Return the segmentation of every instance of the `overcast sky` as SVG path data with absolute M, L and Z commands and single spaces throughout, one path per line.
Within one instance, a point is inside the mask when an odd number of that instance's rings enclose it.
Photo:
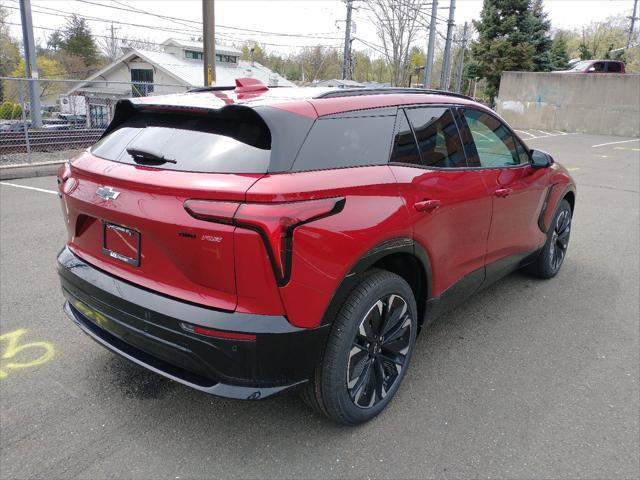
M 216 0 L 217 43 L 228 44 L 250 39 L 267 44 L 267 48 L 285 53 L 295 50 L 297 46 L 321 44 L 338 48 L 344 35 L 345 3 L 338 0 L 300 0 L 296 1 L 252 0 Z M 63 26 L 70 12 L 94 18 L 88 21 L 95 35 L 109 35 L 110 21 L 115 21 L 116 36 L 135 37 L 160 42 L 170 37 L 185 38 L 200 35 L 201 0 L 32 0 L 33 20 L 36 38 L 43 40 L 56 28 Z M 634 0 L 545 0 L 544 4 L 554 28 L 573 28 L 617 14 L 631 15 Z M 371 45 L 380 45 L 375 30 L 369 21 L 364 1 L 355 2 L 357 10 L 354 14 L 356 29 L 355 37 L 360 38 Z M 456 0 L 455 21 L 459 24 L 478 18 L 483 0 Z M 19 11 L 12 9 L 9 21 L 18 24 L 12 27 L 14 36 L 21 38 Z M 440 0 L 439 18 L 447 19 L 449 0 Z M 6 7 L 18 7 L 18 0 L 0 0 Z M 356 40 L 353 48 L 365 50 L 364 44 Z M 164 19 L 148 14 L 160 15 L 188 20 Z M 438 27 L 443 32 L 447 29 L 444 21 Z M 241 29 L 250 29 L 268 33 L 251 32 Z M 272 35 L 276 34 L 303 35 L 299 36 Z

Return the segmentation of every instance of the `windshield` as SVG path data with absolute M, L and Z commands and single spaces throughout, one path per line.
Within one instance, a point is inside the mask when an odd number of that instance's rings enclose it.
M 216 173 L 264 173 L 268 170 L 271 153 L 271 134 L 264 122 L 252 115 L 235 115 L 227 117 L 140 113 L 131 117 L 103 138 L 91 148 L 91 152 L 98 157 L 122 163 L 135 164 L 140 163 L 140 156 L 161 161 L 161 168 L 184 171 Z
M 590 65 L 591 62 L 589 61 L 580 61 L 571 68 L 570 70 L 575 71 L 579 71 L 583 70 Z

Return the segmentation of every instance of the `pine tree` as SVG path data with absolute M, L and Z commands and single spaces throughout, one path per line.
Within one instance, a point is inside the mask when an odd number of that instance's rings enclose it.
M 534 71 L 550 71 L 554 69 L 553 57 L 551 52 L 553 41 L 550 35 L 551 22 L 547 19 L 547 14 L 544 10 L 542 0 L 532 0 L 530 16 L 531 22 L 531 42 L 534 48 L 533 59 L 534 67 Z
M 552 60 L 553 70 L 564 70 L 568 68 L 569 59 L 566 32 L 560 31 L 556 33 L 552 43 L 550 52 Z
M 478 33 L 478 39 L 471 47 L 473 63 L 468 69 L 487 81 L 487 93 L 492 104 L 498 92 L 502 72 L 509 70 L 531 71 L 534 67 L 533 57 L 535 48 L 531 41 L 531 33 L 533 24 L 529 0 L 484 0 L 480 20 L 473 23 Z
M 98 64 L 99 56 L 98 49 L 93 38 L 89 27 L 85 19 L 74 14 L 67 20 L 67 24 L 64 29 L 63 34 L 64 38 L 61 45 L 63 50 L 69 54 L 81 57 L 87 66 Z

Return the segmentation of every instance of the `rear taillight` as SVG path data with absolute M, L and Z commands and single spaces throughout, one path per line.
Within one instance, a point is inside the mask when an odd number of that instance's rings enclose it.
M 202 220 L 235 225 L 242 228 L 247 228 L 258 232 L 265 243 L 275 274 L 280 285 L 287 283 L 290 275 L 293 234 L 295 228 L 306 223 L 338 213 L 344 208 L 345 198 L 328 198 L 323 199 L 298 202 L 276 203 L 265 204 L 261 203 L 238 203 L 201 200 L 187 200 L 184 205 L 187 212 L 195 218 Z
M 255 341 L 257 337 L 255 334 L 227 331 L 220 330 L 197 326 L 181 322 L 180 325 L 183 330 L 200 335 L 225 339 L 247 341 Z

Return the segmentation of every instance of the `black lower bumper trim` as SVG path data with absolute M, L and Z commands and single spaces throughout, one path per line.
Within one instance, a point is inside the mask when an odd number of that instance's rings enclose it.
M 65 248 L 58 257 L 58 266 L 63 292 L 67 300 L 64 311 L 85 333 L 102 345 L 141 366 L 198 390 L 221 396 L 242 399 L 256 399 L 265 398 L 304 383 L 311 377 L 325 344 L 328 328 L 303 329 L 293 326 L 283 317 L 232 313 L 194 305 L 151 292 L 116 278 L 90 265 Z M 257 338 L 251 341 L 204 337 L 184 330 L 179 324 L 184 321 L 214 329 L 252 333 Z

